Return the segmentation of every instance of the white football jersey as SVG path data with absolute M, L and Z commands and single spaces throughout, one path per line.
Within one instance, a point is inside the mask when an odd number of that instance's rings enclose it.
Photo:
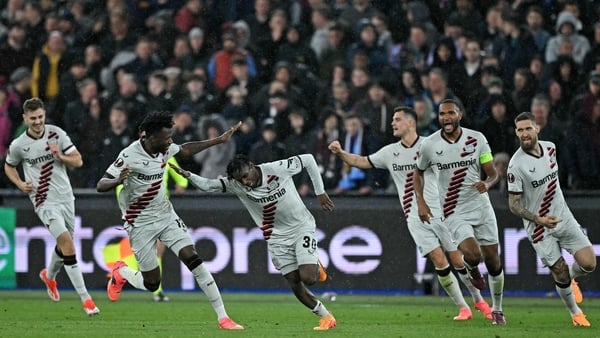
M 509 163 L 507 174 L 508 188 L 509 192 L 522 194 L 521 203 L 524 208 L 540 216 L 553 215 L 562 220 L 557 227 L 563 224 L 567 224 L 569 220 L 574 220 L 574 217 L 568 207 L 565 200 L 559 183 L 558 166 L 556 158 L 556 146 L 552 142 L 544 141 L 538 141 L 541 148 L 541 156 L 537 157 L 524 151 L 520 147 L 513 155 Z M 523 218 L 525 228 L 536 226 L 531 222 Z
M 61 204 L 62 202 L 74 200 L 72 189 L 68 175 L 66 165 L 62 162 L 55 159 L 47 144 L 55 143 L 62 152 L 67 155 L 76 150 L 76 148 L 64 130 L 56 126 L 46 124 L 44 135 L 38 139 L 33 138 L 26 131 L 10 143 L 9 151 L 6 158 L 6 163 L 11 166 L 16 167 L 22 163 L 23 170 L 26 182 L 32 182 L 33 189 L 29 196 L 36 210 L 46 204 Z
M 294 156 L 287 159 L 257 165 L 261 172 L 261 186 L 251 188 L 233 179 L 223 178 L 212 180 L 193 175 L 188 179 L 193 185 L 205 191 L 216 191 L 229 192 L 235 194 L 248 210 L 253 220 L 258 227 L 265 225 L 273 225 L 270 243 L 290 245 L 295 242 L 297 234 L 307 231 L 315 231 L 316 227 L 315 219 L 306 207 L 298 193 L 293 180 L 293 176 L 301 172 L 305 165 L 299 156 Z M 315 164 L 314 172 L 318 173 L 318 169 Z M 314 178 L 320 180 L 320 175 Z M 316 184 L 322 187 L 322 182 Z
M 491 150 L 485 136 L 480 132 L 461 127 L 461 134 L 455 142 L 451 142 L 443 137 L 440 129 L 422 142 L 417 161 L 417 167 L 422 170 L 432 169 L 437 179 L 438 188 L 443 218 L 455 213 L 464 214 L 481 208 L 482 202 L 489 203 L 489 197 L 487 193 L 481 193 L 472 185 L 481 180 L 480 173 L 480 156 L 491 154 Z M 425 185 L 429 184 L 425 179 Z
M 419 220 L 418 211 L 415 194 L 413 177 L 417 159 L 419 148 L 424 138 L 419 136 L 415 142 L 410 146 L 404 145 L 401 141 L 387 145 L 375 153 L 367 157 L 373 167 L 388 170 L 395 184 L 406 219 Z M 424 188 L 424 197 L 434 217 L 441 217 L 440 205 L 438 191 L 435 177 L 432 170 L 429 169 L 425 171 L 425 180 L 427 183 Z
M 124 182 L 122 192 L 117 196 L 123 220 L 133 225 L 138 226 L 154 222 L 160 216 L 174 211 L 165 191 L 163 177 L 168 160 L 180 151 L 180 146 L 172 143 L 166 153 L 148 154 L 144 149 L 141 142 L 137 140 L 121 151 L 116 160 L 109 167 L 106 172 L 114 177 L 118 177 L 120 173 L 127 165 L 130 169 L 130 175 Z

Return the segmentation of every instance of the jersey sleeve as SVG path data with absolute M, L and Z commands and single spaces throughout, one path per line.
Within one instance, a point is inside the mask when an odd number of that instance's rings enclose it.
M 387 145 L 376 152 L 368 156 L 367 158 L 370 164 L 375 168 L 386 169 L 386 161 L 388 150 L 391 145 Z
M 428 143 L 426 138 L 421 144 L 418 151 L 418 154 L 416 162 L 416 166 L 418 170 L 424 171 L 431 166 L 431 160 L 430 160 L 428 151 L 430 147 Z
M 58 135 L 58 146 L 65 155 L 67 155 L 75 151 L 76 147 L 66 132 L 60 128 L 56 127 L 56 132 Z
M 223 178 L 213 179 L 209 179 L 192 173 L 188 180 L 193 186 L 202 191 L 207 192 L 226 192 L 228 187 L 230 183 L 227 179 Z
M 129 158 L 128 157 L 124 155 L 123 151 L 121 151 L 118 156 L 116 160 L 106 169 L 106 173 L 114 177 L 118 177 L 121 171 L 129 164 L 127 160 Z
M 5 159 L 5 163 L 13 167 L 16 167 L 21 163 L 22 159 L 21 153 L 18 146 L 17 147 L 16 142 L 13 141 L 10 145 Z
M 320 195 L 326 192 L 325 190 L 322 178 L 320 174 L 319 168 L 313 155 L 309 154 L 303 154 L 296 156 L 302 161 L 302 166 L 306 169 L 313 184 L 313 187 L 316 195 Z
M 523 178 L 517 165 L 511 160 L 508 166 L 507 173 L 508 191 L 515 193 L 523 193 Z
M 168 150 L 168 159 L 172 158 L 174 156 L 181 151 L 181 146 L 177 144 L 172 143 L 169 147 Z

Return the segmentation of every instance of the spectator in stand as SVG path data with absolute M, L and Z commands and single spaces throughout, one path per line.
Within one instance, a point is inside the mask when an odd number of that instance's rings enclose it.
M 595 70 L 600 72 L 600 55 L 600 21 L 594 24 L 593 34 L 593 38 L 591 44 L 590 51 L 586 55 L 584 59 L 583 68 L 583 73 L 587 74 Z
M 79 96 L 77 85 L 82 80 L 88 76 L 84 58 L 77 57 L 71 61 L 67 71 L 61 74 L 59 81 L 60 91 L 61 100 L 67 104 L 71 102 L 76 100 Z
M 492 53 L 500 58 L 501 62 L 500 69 L 502 69 L 502 79 L 509 90 L 513 90 L 513 80 L 515 72 L 519 68 L 528 67 L 531 59 L 535 54 L 536 50 L 535 42 L 529 31 L 525 28 L 520 26 L 521 23 L 516 13 L 506 9 L 502 14 L 501 19 L 501 27 L 503 34 L 495 41 Z
M 552 79 L 562 86 L 562 95 L 566 102 L 571 102 L 579 90 L 580 85 L 579 72 L 580 68 L 571 56 L 567 55 L 560 55 L 557 60 L 548 64 L 547 69 L 550 74 L 546 80 L 545 84 L 547 87 Z
M 426 95 L 432 102 L 436 116 L 437 116 L 437 110 L 441 102 L 446 99 L 453 99 L 460 108 L 460 110 L 464 112 L 464 108 L 462 103 L 460 100 L 447 85 L 448 80 L 445 71 L 440 68 L 432 68 L 428 73 L 429 75 L 428 88 L 425 93 Z M 471 122 L 472 118 L 467 115 L 470 112 L 465 112 L 462 118 L 461 124 L 467 126 Z
M 271 162 L 283 158 L 286 150 L 284 144 L 278 141 L 278 137 L 275 124 L 274 124 L 272 119 L 268 119 L 263 122 L 261 133 L 262 138 L 252 146 L 248 156 L 252 162 L 258 164 Z
M 345 65 L 346 58 L 345 51 L 346 47 L 343 43 L 345 38 L 345 33 L 343 27 L 337 23 L 329 27 L 327 35 L 327 47 L 322 51 L 319 62 L 321 80 L 330 83 L 332 83 L 333 71 L 336 65 Z
M 421 95 L 415 97 L 413 103 L 415 112 L 417 117 L 416 126 L 417 134 L 425 137 L 430 135 L 439 130 L 437 122 L 437 117 L 434 112 L 432 103 L 430 99 L 426 97 Z
M 66 47 L 62 35 L 59 31 L 52 31 L 49 36 L 47 42 L 43 47 L 40 53 L 35 57 L 32 69 L 32 96 L 38 97 L 45 102 L 46 110 L 47 114 L 46 119 L 48 123 L 52 123 L 60 125 L 62 122 L 62 109 L 64 109 L 64 104 L 60 99 L 60 76 L 67 71 L 67 66 L 69 61 L 66 57 Z
M 452 21 L 459 22 L 462 28 L 463 32 L 470 32 L 478 39 L 482 38 L 484 34 L 485 27 L 485 23 L 478 9 L 475 5 L 473 0 L 456 0 L 456 8 L 448 17 L 447 21 Z
M 168 67 L 176 67 L 186 71 L 191 71 L 194 67 L 196 63 L 191 52 L 191 48 L 189 42 L 188 35 L 180 35 L 175 38 L 174 44 L 173 42 L 172 47 L 172 57 L 166 63 Z
M 537 49 L 537 53 L 543 54 L 545 52 L 547 44 L 551 36 L 549 32 L 545 28 L 544 17 L 544 13 L 542 8 L 536 5 L 529 7 L 527 12 L 526 19 L 527 27 L 532 35 Z
M 323 114 L 323 116 L 315 130 L 315 136 L 314 148 L 310 152 L 314 155 L 319 167 L 320 173 L 323 178 L 325 189 L 330 190 L 336 188 L 341 178 L 342 166 L 342 161 L 334 154 L 329 151 L 328 146 L 331 142 L 339 139 L 340 135 L 341 124 L 342 118 L 332 110 L 326 110 Z
M 96 181 L 96 175 L 99 164 L 95 161 L 98 157 L 98 144 L 102 141 L 102 136 L 108 125 L 108 119 L 99 99 L 96 97 L 91 99 L 89 105 L 85 111 L 85 115 L 74 135 L 78 143 L 78 149 L 80 149 L 82 158 L 86 160 L 81 167 L 75 170 L 73 177 L 75 179 L 74 186 L 85 188 L 94 188 Z
M 244 121 L 250 118 L 247 97 L 243 88 L 238 86 L 230 86 L 226 93 L 227 102 L 224 106 L 220 114 L 225 120 L 229 125 L 232 121 L 234 125 L 238 121 Z
M 483 64 L 481 47 L 479 42 L 475 39 L 468 39 L 466 42 L 466 47 L 464 53 L 464 58 L 462 62 L 463 72 L 464 78 L 462 84 L 461 96 L 459 96 L 465 105 L 465 108 L 467 112 L 472 114 L 476 112 L 478 104 L 481 100 L 481 95 L 477 95 L 481 92 L 481 80 Z
M 363 19 L 369 19 L 377 13 L 377 9 L 371 5 L 371 0 L 352 0 L 352 7 L 347 7 L 344 11 L 340 13 L 338 20 L 339 20 L 349 27 L 357 27 L 357 24 Z
M 99 86 L 100 89 L 103 89 L 101 85 L 101 76 L 103 65 L 102 52 L 99 45 L 93 44 L 89 44 L 84 50 L 83 56 L 86 70 L 87 77 L 93 78 Z
M 318 75 L 319 73 L 319 64 L 315 52 L 311 48 L 307 46 L 302 35 L 305 35 L 301 27 L 296 25 L 297 26 L 290 26 L 287 31 L 286 36 L 287 43 L 286 41 L 279 49 L 276 59 L 278 62 L 285 61 L 297 67 L 302 67 L 313 74 Z
M 269 21 L 269 13 L 271 9 L 271 0 L 254 0 L 254 13 L 248 15 L 243 19 L 248 25 L 250 29 L 251 34 L 250 39 L 250 44 L 257 47 L 258 41 L 270 34 Z
M 261 86 L 256 77 L 251 77 L 248 70 L 248 66 L 246 62 L 243 58 L 237 57 L 233 59 L 232 70 L 234 79 L 232 81 L 219 99 L 219 105 L 225 104 L 230 98 L 229 90 L 233 87 L 238 88 L 243 98 L 245 109 L 249 109 L 248 105 L 249 99 L 257 93 Z M 234 123 L 245 119 L 241 118 L 230 122 Z
M 507 108 L 502 95 L 495 94 L 490 97 L 488 105 L 490 106 L 489 117 L 483 124 L 479 130 L 483 133 L 486 138 L 491 149 L 494 149 L 494 152 L 502 152 L 510 154 L 514 152 L 517 147 L 516 138 L 514 130 L 513 116 L 509 115 Z
M 512 88 L 511 97 L 515 108 L 517 112 L 522 112 L 527 111 L 531 104 L 531 101 L 537 91 L 536 81 L 535 80 L 532 73 L 530 72 L 528 68 L 519 68 L 515 71 L 514 75 L 512 84 L 513 84 Z
M 357 114 L 352 114 L 345 117 L 343 125 L 342 145 L 345 151 L 356 155 L 365 156 L 372 153 L 378 149 L 380 145 L 367 131 L 361 118 Z M 341 177 L 335 190 L 335 194 L 344 194 L 352 191 L 362 195 L 369 195 L 378 189 L 385 189 L 386 185 L 379 185 L 383 182 L 375 182 L 375 170 L 364 170 L 344 164 L 341 173 Z
M 68 103 L 64 113 L 64 122 L 63 127 L 66 132 L 71 135 L 72 140 L 79 145 L 80 141 L 77 134 L 80 129 L 82 124 L 86 118 L 88 118 L 92 100 L 97 99 L 99 96 L 97 83 L 93 79 L 87 78 L 77 82 L 77 97 Z
M 330 30 L 334 25 L 333 14 L 330 6 L 323 3 L 317 6 L 312 9 L 311 20 L 313 31 L 310 41 L 310 47 L 314 52 L 318 60 L 322 60 L 323 55 L 328 48 L 331 48 L 329 34 L 330 34 Z
M 14 105 L 9 108 L 11 123 L 11 140 L 15 138 L 19 135 L 26 129 L 26 125 L 23 123 L 22 110 L 22 105 L 27 99 L 31 97 L 31 77 L 32 79 L 31 71 L 25 67 L 19 67 L 10 75 L 10 84 L 7 89 L 8 97 L 13 97 L 14 101 Z
M 545 94 L 541 93 L 534 96 L 531 102 L 530 111 L 534 116 L 536 125 L 539 127 L 539 131 L 538 136 L 539 140 L 549 141 L 555 144 L 557 148 L 557 157 L 558 161 L 562 161 L 565 155 L 563 150 L 564 142 L 564 128 L 554 116 L 550 116 L 550 103 L 548 98 Z M 567 168 L 562 168 L 559 173 L 561 180 L 567 182 Z
M 147 100 L 138 84 L 134 75 L 122 72 L 117 73 L 118 93 L 109 101 L 114 102 L 120 101 L 124 105 L 125 109 L 128 113 L 128 123 L 130 124 L 130 128 L 137 131 L 140 123 L 148 112 Z
M 206 40 L 204 32 L 201 28 L 197 27 L 193 27 L 188 34 L 189 43 L 191 56 L 195 65 L 202 64 L 208 64 L 210 59 L 212 50 Z
M 372 136 L 377 139 L 377 143 L 380 145 L 388 144 L 394 140 L 392 128 L 390 123 L 391 117 L 394 113 L 394 109 L 397 105 L 397 101 L 391 96 L 388 93 L 380 81 L 375 80 L 370 84 L 369 89 L 365 98 L 357 102 L 352 112 L 361 117 L 363 123 L 367 126 Z
M 27 38 L 28 42 L 26 44 L 30 46 L 34 51 L 39 52 L 45 43 L 48 37 L 45 27 L 44 12 L 40 3 L 36 1 L 28 1 L 25 5 L 24 18 L 27 28 Z
M 204 8 L 203 0 L 187 0 L 184 5 L 176 12 L 174 19 L 175 24 L 178 29 L 184 34 L 188 34 L 193 27 L 197 27 L 206 28 L 206 18 L 202 17 L 202 12 Z
M 470 93 L 466 91 L 465 85 L 466 79 L 466 73 L 463 66 L 458 60 L 456 47 L 453 40 L 447 36 L 440 39 L 440 40 L 434 50 L 433 57 L 433 61 L 430 66 L 432 68 L 436 67 L 442 69 L 447 74 L 448 82 L 448 88 L 456 95 L 460 98 L 466 97 Z
M 147 81 L 146 96 L 147 99 L 146 104 L 151 110 L 158 111 L 174 111 L 176 107 L 172 93 L 168 91 L 168 77 L 160 70 L 150 74 Z
M 96 167 L 96 171 L 93 176 L 98 179 L 104 174 L 104 170 L 112 163 L 122 149 L 126 147 L 137 138 L 128 126 L 127 116 L 128 116 L 127 112 L 124 107 L 120 102 L 116 102 L 110 109 L 108 120 L 109 120 L 109 126 L 103 133 L 100 138 L 97 151 L 97 158 L 95 159 Z
M 289 157 L 306 153 L 310 153 L 315 148 L 314 141 L 314 135 L 308 127 L 307 117 L 307 113 L 300 108 L 290 111 L 289 120 L 291 133 L 284 138 L 283 142 L 285 149 L 285 157 Z M 294 176 L 294 182 L 300 196 L 304 197 L 310 194 L 310 178 L 305 174 L 302 174 Z
M 208 178 L 215 179 L 222 175 L 226 172 L 228 163 L 233 159 L 236 153 L 236 145 L 233 141 L 216 145 L 194 155 L 193 159 L 196 164 L 196 167 L 200 167 L 199 175 Z M 227 130 L 228 124 L 223 118 L 216 114 L 214 114 L 202 120 L 202 131 L 200 135 L 200 139 L 210 139 L 219 136 L 226 130 Z
M 583 95 L 582 104 L 582 111 L 584 115 L 589 116 L 593 116 L 593 110 L 599 99 L 600 101 L 600 70 L 594 71 L 590 74 L 587 86 L 587 89 Z
M 0 65 L 0 84 L 4 84 L 8 83 L 9 77 L 17 68 L 22 67 L 31 68 L 37 51 L 34 50 L 27 45 L 27 32 L 25 26 L 14 22 L 9 28 L 6 36 L 6 40 L 0 43 Z
M 351 72 L 350 95 L 356 102 L 366 97 L 371 79 L 371 74 L 366 68 L 354 67 Z
M 256 59 L 259 66 L 258 71 L 261 81 L 266 83 L 272 79 L 272 72 L 276 63 L 276 57 L 279 49 L 286 39 L 285 33 L 288 26 L 288 20 L 287 13 L 281 9 L 276 9 L 271 14 L 269 21 L 269 34 L 259 36 L 256 43 L 257 51 Z
M 118 68 L 120 70 L 135 75 L 136 79 L 139 84 L 143 84 L 147 81 L 149 76 L 154 72 L 163 69 L 164 65 L 162 61 L 155 52 L 152 41 L 145 37 L 141 37 L 137 43 L 135 49 L 135 58 L 131 61 Z
M 392 66 L 395 66 L 400 69 L 409 65 L 416 68 L 417 70 L 422 71 L 426 68 L 428 58 L 432 48 L 432 43 L 428 42 L 428 38 L 427 31 L 424 25 L 420 24 L 411 25 L 409 38 L 402 46 L 400 51 L 395 54 L 390 62 Z
M 137 35 L 132 30 L 126 14 L 119 11 L 114 11 L 110 13 L 109 20 L 109 30 L 99 38 L 99 45 L 102 52 L 102 60 L 107 64 L 111 62 L 115 56 L 121 52 L 131 50 L 135 47 L 137 40 Z
M 320 112 L 327 115 L 331 112 L 335 112 L 339 118 L 343 119 L 344 117 L 352 112 L 354 106 L 354 102 L 350 94 L 349 88 L 346 82 L 341 81 L 333 83 L 331 87 L 331 93 L 326 99 L 325 108 Z M 323 116 L 318 118 L 318 121 L 323 121 Z
M 186 76 L 183 91 L 185 91 L 181 100 L 181 104 L 188 106 L 191 108 L 193 120 L 196 124 L 204 116 L 212 114 L 216 108 L 216 101 L 214 95 L 208 90 L 206 76 L 195 74 L 191 74 Z
M 592 111 L 581 112 L 567 129 L 565 150 L 570 181 L 573 189 L 600 189 L 600 97 L 593 104 Z
M 199 139 L 196 127 L 193 120 L 191 108 L 188 106 L 182 105 L 175 110 L 173 115 L 174 129 L 172 137 L 174 143 L 181 144 Z M 198 173 L 199 167 L 192 157 L 187 157 L 175 155 L 176 159 L 180 166 L 187 169 L 185 170 L 192 170 Z
M 555 80 L 551 80 L 548 85 L 545 91 L 549 99 L 550 105 L 550 116 L 556 117 L 558 121 L 562 124 L 568 125 L 572 119 L 570 108 L 571 104 L 571 101 L 566 99 L 563 94 L 563 87 L 559 82 Z
M 557 34 L 549 39 L 545 53 L 546 62 L 549 63 L 556 61 L 559 55 L 564 54 L 564 43 L 567 43 L 571 45 L 569 54 L 578 65 L 582 65 L 585 55 L 590 51 L 590 44 L 586 37 L 577 33 L 581 24 L 575 16 L 571 12 L 563 11 L 558 16 L 556 23 L 556 30 Z
M 362 51 L 367 57 L 367 67 L 372 74 L 381 76 L 387 62 L 387 54 L 385 48 L 378 45 L 378 37 L 376 29 L 371 23 L 369 19 L 364 19 L 359 22 L 356 29 L 357 35 L 357 39 L 350 47 L 348 51 L 347 61 L 349 66 L 356 66 L 353 63 L 353 57 L 357 52 Z
M 234 77 L 231 69 L 234 58 L 239 57 L 244 58 L 248 65 L 249 76 L 257 76 L 254 59 L 247 51 L 238 48 L 235 36 L 229 32 L 223 34 L 222 39 L 223 44 L 222 49 L 214 53 L 211 58 L 208 65 L 208 73 L 211 81 L 217 91 L 220 92 L 226 89 L 229 84 L 233 81 Z

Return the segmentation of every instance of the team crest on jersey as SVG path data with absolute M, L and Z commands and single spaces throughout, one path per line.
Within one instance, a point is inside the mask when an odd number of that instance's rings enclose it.
M 509 183 L 514 183 L 515 181 L 515 176 L 511 173 L 510 172 L 507 176 L 507 179 Z
M 278 176 L 270 175 L 267 177 L 267 181 L 266 183 L 267 189 L 269 192 L 275 190 L 279 187 L 279 183 L 278 181 L 279 177 Z
M 123 166 L 124 162 L 125 161 L 121 158 L 119 158 L 115 161 L 114 166 L 118 168 Z

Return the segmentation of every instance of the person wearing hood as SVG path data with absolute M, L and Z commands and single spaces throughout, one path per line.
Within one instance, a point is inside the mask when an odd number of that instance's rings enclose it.
M 567 53 L 572 57 L 578 65 L 582 64 L 586 54 L 590 51 L 590 43 L 586 37 L 578 33 L 578 28 L 582 25 L 572 13 L 566 11 L 562 11 L 559 15 L 556 22 L 556 30 L 557 34 L 550 38 L 546 47 L 545 54 L 546 62 L 548 63 L 556 61 L 559 55 Z

